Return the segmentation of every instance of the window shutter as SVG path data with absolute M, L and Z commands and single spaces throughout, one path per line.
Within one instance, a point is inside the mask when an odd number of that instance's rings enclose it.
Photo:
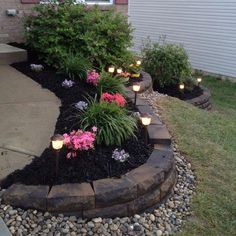
M 115 4 L 118 5 L 128 5 L 128 0 L 115 0 Z
M 40 0 L 21 0 L 21 3 L 24 4 L 36 4 L 40 2 Z

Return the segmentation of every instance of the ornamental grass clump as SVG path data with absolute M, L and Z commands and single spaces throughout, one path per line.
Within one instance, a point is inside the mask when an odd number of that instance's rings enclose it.
M 103 71 L 100 75 L 100 78 L 98 84 L 98 93 L 100 97 L 102 93 L 106 93 L 114 94 L 118 93 L 124 95 L 125 95 L 125 86 L 126 80 L 124 77 L 114 76 L 109 73 Z
M 76 54 L 69 53 L 64 56 L 64 58 L 60 58 L 59 64 L 59 68 L 60 72 L 65 74 L 71 79 L 75 80 L 77 79 L 82 80 L 86 79 L 87 73 L 87 71 L 91 69 L 92 67 L 92 65 L 89 59 L 85 58 L 82 56 L 78 54 L 74 55 Z
M 80 126 L 85 130 L 90 128 L 95 125 L 98 129 L 96 140 L 97 144 L 114 145 L 120 145 L 126 140 L 131 137 L 135 137 L 135 131 L 137 128 L 136 119 L 128 115 L 126 109 L 119 106 L 114 102 L 110 103 L 105 101 L 103 102 L 98 102 L 95 100 L 91 100 L 87 109 L 78 113 L 78 118 Z

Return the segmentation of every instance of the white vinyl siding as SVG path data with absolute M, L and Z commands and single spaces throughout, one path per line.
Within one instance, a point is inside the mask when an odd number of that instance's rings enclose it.
M 160 36 L 165 35 L 167 43 L 178 43 L 183 45 L 187 51 L 190 58 L 191 63 L 194 68 L 231 77 L 236 77 L 236 0 L 151 0 L 147 1 L 139 0 L 129 0 L 129 20 L 135 29 L 133 34 L 134 38 L 134 50 L 139 52 L 143 41 L 149 36 L 152 42 L 157 42 Z

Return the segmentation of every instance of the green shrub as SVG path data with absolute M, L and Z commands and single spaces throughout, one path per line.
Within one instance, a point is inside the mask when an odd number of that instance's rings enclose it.
M 85 130 L 95 126 L 99 129 L 96 138 L 97 144 L 114 145 L 120 145 L 126 140 L 131 137 L 135 137 L 135 129 L 137 128 L 136 123 L 136 119 L 132 117 L 127 115 L 127 111 L 125 109 L 118 106 L 114 103 L 101 102 L 101 103 L 96 102 L 96 100 L 91 100 L 88 107 L 86 110 L 80 112 L 78 118 L 79 118 L 81 127 Z
M 91 69 L 92 67 L 91 63 L 90 62 L 87 58 L 82 57 L 79 55 L 68 54 L 64 59 L 60 61 L 60 63 L 59 67 L 61 72 L 64 73 L 68 75 L 70 79 L 86 79 L 87 73 L 87 71 Z
M 38 52 L 41 58 L 51 65 L 58 65 L 59 61 L 69 53 L 82 56 L 89 59 L 95 67 L 102 68 L 110 64 L 121 65 L 131 58 L 131 53 L 126 49 L 131 46 L 132 37 L 131 34 L 132 30 L 125 16 L 120 13 L 116 13 L 112 10 L 104 11 L 100 10 L 98 6 L 93 7 L 82 4 L 75 4 L 71 1 L 65 1 L 65 3 L 57 5 L 55 4 L 40 4 L 35 7 L 32 15 L 26 18 L 25 27 L 26 25 L 26 38 L 29 45 Z
M 160 88 L 171 86 L 175 86 L 181 82 L 184 82 L 191 74 L 191 66 L 186 52 L 182 46 L 173 44 L 164 44 L 157 43 L 153 44 L 149 44 L 145 45 L 142 51 L 143 57 L 143 64 L 144 70 L 148 72 L 152 76 L 154 87 L 162 87 Z
M 98 85 L 98 94 L 100 95 L 103 93 L 107 92 L 111 94 L 119 93 L 123 95 L 125 95 L 125 78 L 116 76 L 113 76 L 109 73 L 103 71 L 100 75 L 100 79 Z

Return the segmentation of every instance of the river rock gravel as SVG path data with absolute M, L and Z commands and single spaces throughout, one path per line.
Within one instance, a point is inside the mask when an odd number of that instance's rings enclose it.
M 74 216 L 67 217 L 61 214 L 54 216 L 47 212 L 45 213 L 35 210 L 25 210 L 6 205 L 2 201 L 2 196 L 4 189 L 0 190 L 0 217 L 4 220 L 13 236 L 31 236 L 35 235 L 50 236 L 76 236 L 78 235 L 85 236 L 89 235 L 94 236 L 115 236 L 126 235 L 165 236 L 173 234 L 178 231 L 181 231 L 181 227 L 191 213 L 190 206 L 192 195 L 193 197 L 196 182 L 196 178 L 191 168 L 191 164 L 177 151 L 178 147 L 173 145 L 174 154 L 178 176 L 177 177 L 177 181 L 172 193 L 168 199 L 153 210 L 141 214 L 137 214 L 132 217 L 127 217 L 111 219 L 103 219 L 99 217 L 90 220 L 78 218 Z M 155 105 L 157 97 L 164 96 L 155 92 L 144 96 L 145 96 L 153 107 L 158 116 L 158 111 Z

